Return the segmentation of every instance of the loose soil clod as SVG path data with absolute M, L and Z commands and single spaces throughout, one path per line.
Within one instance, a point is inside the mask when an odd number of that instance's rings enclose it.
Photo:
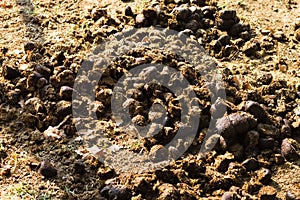
M 113 1 L 105 0 L 96 2 L 87 0 L 54 2 L 48 1 L 6 1 L 0 4 L 0 62 L 0 171 L 1 199 L 193 199 L 299 199 L 300 119 L 299 50 L 300 34 L 300 23 L 296 19 L 298 5 L 296 1 L 267 2 L 262 0 L 239 2 L 223 0 L 217 2 L 208 0 Z M 217 60 L 219 70 L 223 72 L 223 84 L 216 87 L 216 95 L 226 91 L 226 99 L 222 99 L 211 105 L 209 87 L 195 72 L 194 68 L 179 55 L 152 49 L 135 49 L 113 61 L 103 74 L 97 86 L 95 111 L 98 118 L 95 126 L 101 126 L 105 135 L 118 147 L 135 152 L 149 152 L 149 160 L 158 161 L 169 157 L 172 161 L 170 165 L 158 170 L 141 174 L 119 173 L 96 158 L 102 153 L 97 151 L 97 156 L 89 154 L 75 128 L 71 107 L 81 102 L 72 102 L 74 82 L 78 71 L 83 63 L 92 65 L 92 61 L 83 62 L 92 49 L 102 43 L 105 39 L 130 27 L 140 27 L 158 26 L 178 31 L 179 37 L 185 35 L 202 45 L 207 53 Z M 145 63 L 165 64 L 181 72 L 192 86 L 201 108 L 199 128 L 196 137 L 186 152 L 181 153 L 186 141 L 179 141 L 175 146 L 165 147 L 175 136 L 180 126 L 181 110 L 184 105 L 180 105 L 179 100 L 169 89 L 155 84 L 137 85 L 132 96 L 125 101 L 122 107 L 128 109 L 133 123 L 140 125 L 146 125 L 163 114 L 160 109 L 149 111 L 153 104 L 160 103 L 168 118 L 163 128 L 155 123 L 147 132 L 137 135 L 117 128 L 112 117 L 111 102 L 114 86 L 128 70 Z M 204 157 L 198 156 L 199 149 L 208 131 L 210 120 L 215 120 L 214 135 L 220 134 L 215 147 Z M 99 78 L 99 72 L 88 72 L 82 84 Z M 154 67 L 142 72 L 144 76 L 160 76 Z M 227 108 L 226 112 L 219 112 L 222 105 Z M 181 81 L 176 76 L 172 81 Z M 169 70 L 162 75 L 170 75 Z

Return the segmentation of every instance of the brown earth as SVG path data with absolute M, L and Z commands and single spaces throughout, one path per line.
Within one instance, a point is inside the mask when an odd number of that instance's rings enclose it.
M 56 113 L 57 103 L 61 101 L 59 94 L 61 85 L 72 87 L 72 78 L 68 79 L 68 75 L 59 75 L 68 70 L 73 72 L 70 76 L 74 76 L 84 58 L 89 54 L 91 49 L 101 43 L 104 39 L 125 28 L 139 25 L 133 17 L 124 15 L 125 8 L 129 5 L 134 13 L 142 13 L 154 4 L 143 0 L 124 2 L 126 1 L 59 0 L 53 1 L 39 0 L 1 0 L 0 5 L 0 72 L 0 183 L 1 199 L 128 199 L 220 199 L 228 191 L 239 198 L 254 199 L 261 198 L 259 190 L 264 185 L 272 185 L 277 191 L 277 199 L 284 199 L 287 191 L 294 191 L 295 195 L 300 194 L 300 177 L 299 158 L 295 160 L 282 157 L 281 141 L 285 138 L 294 138 L 299 146 L 300 138 L 300 49 L 299 41 L 300 29 L 300 11 L 300 1 L 232 1 L 222 0 L 215 3 L 211 2 L 207 3 L 221 10 L 235 9 L 241 22 L 250 24 L 250 30 L 244 31 L 251 37 L 250 44 L 259 43 L 260 47 L 251 55 L 245 55 L 246 39 L 238 40 L 244 36 L 230 36 L 230 44 L 232 48 L 227 56 L 223 47 L 220 51 L 213 51 L 213 42 L 218 39 L 209 34 L 203 44 L 208 54 L 216 58 L 220 70 L 229 70 L 230 74 L 223 78 L 228 87 L 228 116 L 242 111 L 239 105 L 248 100 L 258 101 L 271 116 L 271 122 L 260 123 L 273 125 L 273 132 L 279 131 L 281 136 L 275 137 L 274 148 L 258 149 L 256 154 L 246 153 L 241 158 L 236 149 L 217 147 L 204 159 L 199 159 L 193 152 L 201 140 L 201 136 L 205 131 L 201 130 L 195 145 L 182 157 L 163 170 L 141 174 L 117 173 L 97 160 L 94 156 L 87 154 L 85 148 L 79 150 L 80 142 L 67 115 L 62 118 Z M 47 83 L 30 81 L 38 65 L 42 65 L 51 70 L 48 78 L 44 71 Z M 258 169 L 248 171 L 242 163 L 253 156 L 259 165 Z M 132 150 L 149 149 L 160 142 L 147 143 L 143 140 L 141 146 L 133 146 L 133 139 L 129 145 Z M 268 168 L 272 174 L 272 178 L 266 182 L 256 177 L 263 168 Z M 48 127 L 59 125 L 63 120 L 67 121 L 51 136 L 44 134 Z M 167 12 L 180 5 L 182 1 L 166 6 L 162 1 L 158 1 L 163 11 Z M 106 14 L 97 18 L 94 8 L 105 8 Z M 11 77 L 7 74 L 7 66 L 17 69 Z M 127 59 L 129 66 L 134 64 L 136 59 L 134 55 Z M 51 166 L 44 171 L 48 159 L 55 168 L 51 174 Z M 26 103 L 27 100 L 37 96 L 43 102 L 35 101 Z M 272 79 L 269 83 L 262 75 L 271 73 Z M 205 106 L 205 115 L 209 117 L 210 103 Z M 281 129 L 284 125 L 291 131 L 287 135 Z M 157 60 L 168 57 L 168 54 L 160 53 Z M 202 29 L 207 33 L 213 29 L 214 25 Z M 120 144 L 124 144 L 124 137 L 112 136 L 120 140 Z M 110 117 L 104 116 L 102 121 L 108 121 Z M 202 101 L 207 102 L 207 96 L 203 95 Z M 156 140 L 165 140 L 163 135 Z M 33 42 L 34 47 L 30 47 L 29 41 Z M 299 155 L 300 148 L 294 147 Z M 59 134 L 60 129 L 64 131 L 64 135 Z M 218 166 L 225 162 L 225 168 Z M 148 25 L 143 21 L 140 26 Z M 262 132 L 256 126 L 255 131 Z M 185 29 L 179 26 L 179 31 Z M 285 124 L 284 119 L 290 123 Z M 153 52 L 149 52 L 150 58 Z

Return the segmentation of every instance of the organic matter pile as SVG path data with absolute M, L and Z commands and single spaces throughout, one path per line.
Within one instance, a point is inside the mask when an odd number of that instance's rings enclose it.
M 132 1 L 105 1 L 97 2 L 85 0 L 43 1 L 18 0 L 17 2 L 4 1 L 0 6 L 1 30 L 0 41 L 0 179 L 2 199 L 205 199 L 212 197 L 226 199 L 296 199 L 300 197 L 300 99 L 299 20 L 289 26 L 294 28 L 289 31 L 268 29 L 259 30 L 233 9 L 223 7 L 212 1 L 196 0 Z M 142 126 L 161 116 L 159 110 L 150 110 L 154 103 L 161 103 L 167 112 L 168 119 L 158 134 L 152 135 L 151 128 L 142 138 L 118 128 L 112 119 L 111 100 L 117 82 L 129 70 L 137 66 L 150 63 L 167 65 L 179 71 L 191 84 L 201 108 L 199 128 L 195 138 L 182 156 L 165 167 L 151 172 L 137 173 L 119 172 L 115 169 L 102 163 L 98 155 L 90 154 L 76 128 L 72 111 L 75 79 L 79 70 L 88 60 L 91 50 L 103 43 L 106 39 L 130 28 L 143 28 L 154 27 L 167 28 L 177 31 L 179 37 L 185 36 L 203 46 L 207 54 L 216 59 L 224 84 L 215 88 L 217 92 L 226 92 L 226 99 L 220 99 L 212 103 L 210 97 L 209 84 L 195 72 L 195 68 L 180 55 L 155 49 L 134 49 L 114 60 L 102 75 L 95 92 L 97 124 L 105 134 L 117 147 L 121 147 L 133 152 L 148 151 L 154 160 L 161 157 L 175 157 L 184 147 L 184 141 L 168 149 L 164 147 L 176 134 L 179 128 L 183 106 L 179 102 L 180 98 L 167 88 L 153 84 L 138 85 L 123 105 L 124 109 L 128 109 L 133 122 Z M 197 155 L 207 133 L 212 116 L 215 121 L 215 132 L 221 136 L 212 150 L 204 157 Z M 142 72 L 144 77 L 155 77 L 159 75 L 169 75 L 173 72 L 167 71 L 161 72 L 154 67 Z M 292 174 L 293 178 L 284 186 L 285 174 Z M 216 117 L 221 106 L 226 107 L 226 113 Z M 183 81 L 174 72 L 172 82 Z M 299 5 L 289 2 L 290 9 L 297 9 Z M 243 9 L 252 6 L 240 2 L 239 6 Z M 86 75 L 90 77 L 98 77 L 96 73 Z M 284 51 L 280 52 L 280 47 L 284 47 Z

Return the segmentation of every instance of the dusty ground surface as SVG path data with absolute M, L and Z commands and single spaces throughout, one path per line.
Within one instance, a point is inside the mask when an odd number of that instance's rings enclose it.
M 300 140 L 300 43 L 299 1 L 230 1 L 224 0 L 216 2 L 188 1 L 121 1 L 63 0 L 59 1 L 1 0 L 0 5 L 0 72 L 0 183 L 1 199 L 220 199 L 243 198 L 247 199 L 270 198 L 285 199 L 287 191 L 291 199 L 300 198 L 300 173 L 299 162 Z M 227 96 L 227 116 L 237 116 L 237 127 L 245 125 L 241 117 L 247 112 L 249 119 L 256 119 L 256 125 L 240 132 L 241 136 L 226 131 L 226 125 L 220 122 L 222 139 L 206 158 L 200 158 L 195 154 L 208 123 L 203 123 L 192 146 L 184 156 L 162 170 L 141 174 L 117 173 L 81 148 L 81 143 L 71 121 L 70 98 L 65 86 L 73 87 L 75 76 L 83 60 L 89 54 L 91 49 L 99 44 L 106 38 L 129 27 L 141 27 L 153 25 L 158 24 L 180 31 L 194 29 L 187 32 L 205 48 L 208 54 L 215 58 L 219 64 L 219 70 L 223 70 Z M 170 122 L 171 131 L 169 136 L 165 131 L 152 139 L 139 141 L 124 134 L 113 133 L 109 136 L 131 150 L 155 151 L 153 147 L 166 143 L 171 135 L 176 133 L 176 123 Z M 127 69 L 136 64 L 142 58 L 157 62 L 163 60 L 181 70 L 183 65 L 176 56 L 161 52 L 153 56 L 155 51 L 141 51 L 124 57 L 121 63 L 115 62 L 113 72 L 119 67 Z M 203 119 L 209 119 L 212 111 L 206 89 L 200 86 L 201 79 L 197 77 L 189 77 L 196 80 L 199 101 L 203 103 Z M 110 115 L 106 108 L 105 100 L 110 96 L 99 96 L 98 120 L 106 122 L 110 120 Z M 193 9 L 192 5 L 198 9 L 186 17 L 178 17 L 178 11 L 171 13 L 176 7 Z M 238 16 L 231 16 L 229 25 L 225 26 L 227 19 L 220 17 L 223 10 L 235 9 Z M 250 100 L 258 103 L 248 109 L 243 104 Z M 171 122 L 178 120 L 178 115 L 170 109 Z M 125 16 L 125 10 L 130 5 L 134 16 Z M 142 105 L 148 107 L 151 103 L 139 96 Z M 228 29 L 239 22 L 242 24 L 236 30 Z M 170 100 L 166 100 L 171 108 L 177 106 Z M 145 113 L 137 111 L 134 115 L 145 117 Z M 99 92 L 111 88 L 107 86 L 99 88 Z M 224 35 L 228 36 L 225 42 L 220 38 Z M 56 127 L 51 132 L 49 127 Z

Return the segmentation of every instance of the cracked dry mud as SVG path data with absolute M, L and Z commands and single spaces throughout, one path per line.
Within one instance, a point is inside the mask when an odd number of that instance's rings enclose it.
M 62 0 L 47 1 L 43 0 L 1 0 L 0 5 L 0 184 L 1 199 L 275 199 L 300 199 L 300 191 L 300 28 L 299 1 L 281 1 L 245 0 L 241 1 L 167 0 L 148 1 L 140 0 L 124 1 Z M 101 152 L 95 155 L 89 153 L 76 129 L 72 113 L 72 97 L 75 78 L 83 62 L 95 47 L 106 39 L 131 27 L 139 28 L 158 26 L 175 30 L 203 46 L 207 55 L 214 57 L 225 85 L 217 86 L 215 93 L 226 91 L 226 99 L 219 99 L 211 105 L 209 89 L 202 77 L 196 76 L 194 67 L 179 55 L 153 49 L 135 49 L 115 60 L 105 72 L 96 88 L 96 123 L 117 148 L 122 147 L 133 152 L 149 152 L 153 160 L 163 157 L 175 158 L 186 144 L 181 142 L 167 149 L 163 146 L 175 136 L 180 126 L 180 112 L 182 108 L 177 97 L 168 88 L 157 85 L 138 85 L 132 96 L 123 105 L 129 112 L 134 124 L 145 125 L 162 113 L 150 107 L 155 103 L 161 103 L 167 112 L 167 122 L 158 134 L 145 133 L 148 137 L 144 138 L 118 128 L 111 118 L 110 101 L 115 84 L 127 70 L 146 63 L 165 64 L 178 70 L 191 84 L 197 96 L 196 101 L 202 106 L 198 131 L 187 151 L 179 158 L 166 167 L 142 174 L 121 172 L 100 162 Z M 213 149 L 204 158 L 197 155 L 207 133 L 212 115 L 216 124 L 214 131 L 221 135 Z M 144 76 L 157 73 L 152 67 Z M 226 108 L 226 114 L 218 112 L 222 106 Z M 92 78 L 98 74 L 88 74 Z M 173 81 L 181 81 L 176 76 Z

